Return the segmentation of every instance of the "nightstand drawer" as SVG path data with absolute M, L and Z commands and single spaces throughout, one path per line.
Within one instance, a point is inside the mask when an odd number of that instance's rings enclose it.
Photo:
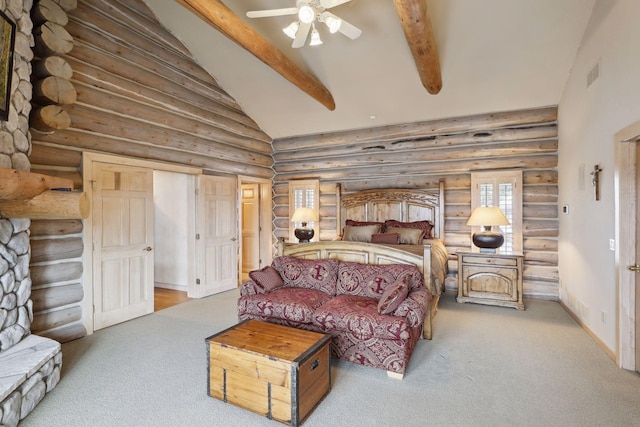
M 517 267 L 517 259 L 510 257 L 501 257 L 491 256 L 475 255 L 463 254 L 465 264 L 476 264 L 483 265 L 500 266 L 504 266 Z

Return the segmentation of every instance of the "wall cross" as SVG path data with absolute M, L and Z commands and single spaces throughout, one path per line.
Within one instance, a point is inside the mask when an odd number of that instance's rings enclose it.
M 592 177 L 592 183 L 594 187 L 595 195 L 595 199 L 596 201 L 600 200 L 599 183 L 599 173 L 603 171 L 602 170 L 599 166 L 598 164 L 594 165 L 594 170 L 590 173 Z

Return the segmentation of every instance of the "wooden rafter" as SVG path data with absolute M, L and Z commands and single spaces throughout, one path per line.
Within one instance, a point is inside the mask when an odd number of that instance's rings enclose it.
M 394 0 L 395 7 L 403 28 L 404 33 L 415 61 L 422 83 L 429 93 L 436 94 L 442 89 L 442 81 L 439 60 L 431 23 L 427 10 L 426 0 Z
M 182 5 L 229 38 L 234 41 L 277 72 L 290 82 L 332 111 L 335 109 L 335 102 L 330 92 L 317 80 L 301 69 L 290 60 L 280 51 L 230 10 L 220 0 L 176 0 Z

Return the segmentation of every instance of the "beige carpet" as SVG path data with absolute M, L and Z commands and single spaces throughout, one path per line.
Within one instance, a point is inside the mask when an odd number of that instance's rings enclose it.
M 521 312 L 513 309 L 456 303 L 453 295 L 449 294 L 441 300 L 441 308 L 435 319 L 433 341 L 419 341 L 403 381 L 389 379 L 385 372 L 344 362 L 332 362 L 333 390 L 304 423 L 304 427 L 325 426 L 621 426 L 640 425 L 640 375 L 618 368 L 556 302 L 526 300 L 527 311 Z M 280 424 L 207 396 L 205 338 L 236 323 L 236 290 L 215 296 L 188 302 L 127 323 L 111 327 L 63 346 L 63 374 L 60 383 L 20 425 L 28 426 L 276 426 Z

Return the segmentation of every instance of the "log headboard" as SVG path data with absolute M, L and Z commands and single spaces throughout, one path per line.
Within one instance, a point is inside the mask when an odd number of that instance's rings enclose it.
M 342 196 L 341 184 L 337 184 L 336 188 L 337 216 L 336 220 L 337 228 L 337 235 L 341 235 L 344 224 L 347 219 L 359 221 L 377 221 L 382 222 L 388 219 L 393 219 L 403 222 L 426 220 L 432 221 L 434 225 L 434 237 L 444 241 L 444 181 L 440 179 L 438 193 L 415 189 L 378 189 L 366 190 Z

